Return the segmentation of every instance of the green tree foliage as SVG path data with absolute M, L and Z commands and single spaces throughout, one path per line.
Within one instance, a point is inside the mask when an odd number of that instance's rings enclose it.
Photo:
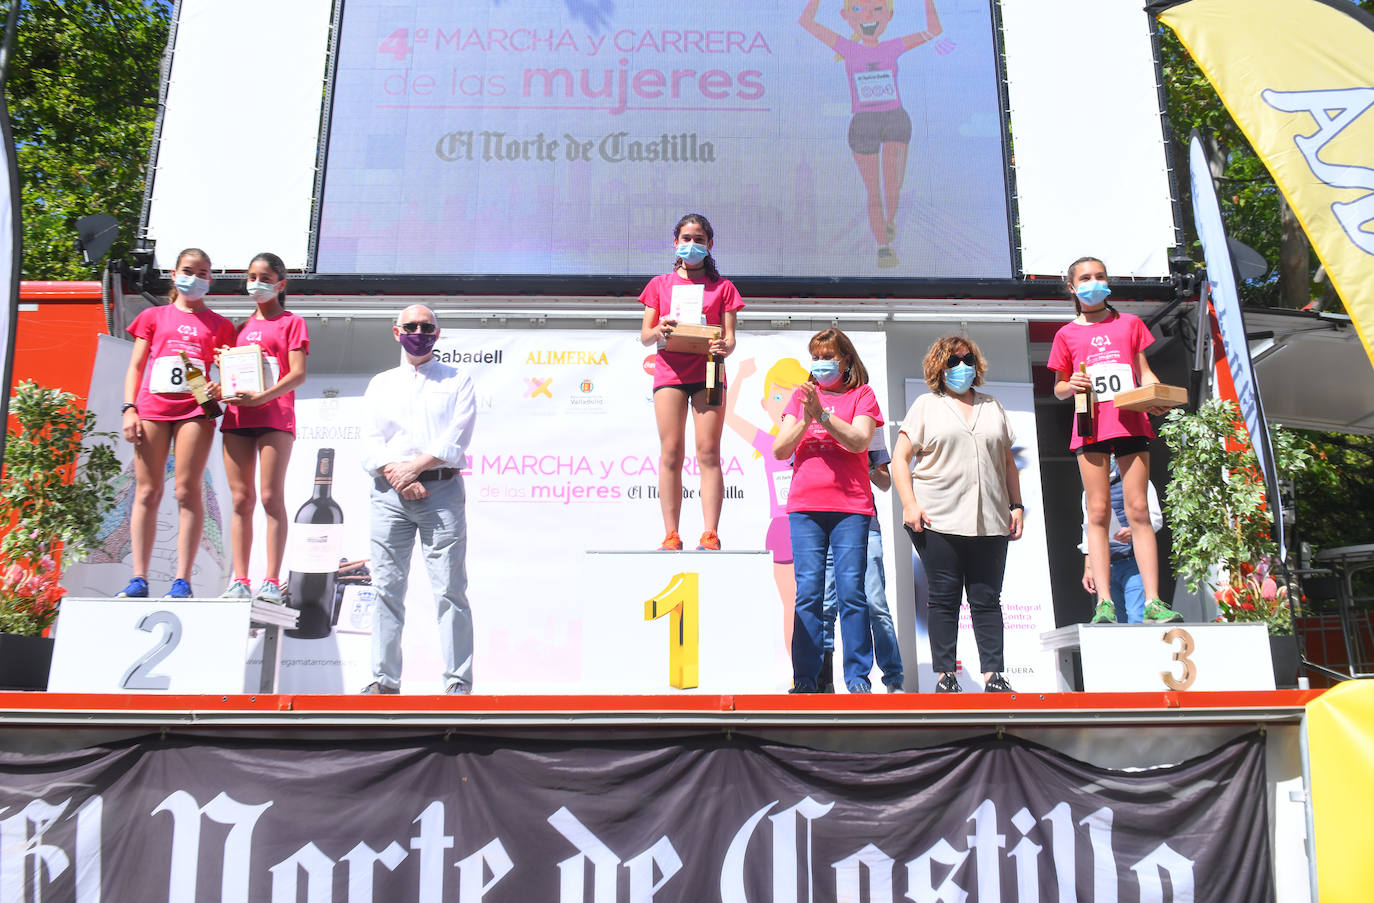
M 111 252 L 115 257 L 126 255 L 136 234 L 157 107 L 160 63 L 168 35 L 169 11 L 162 3 L 139 0 L 26 0 L 21 8 L 17 42 L 6 87 L 7 101 L 14 131 L 21 182 L 24 254 L 22 271 L 25 279 L 91 279 L 98 269 L 85 265 L 74 246 L 75 220 L 90 213 L 110 213 L 119 220 L 119 240 Z M 9 3 L 0 4 L 7 15 Z
M 1290 219 L 1290 242 L 1297 242 L 1295 253 L 1306 256 L 1306 282 L 1287 293 L 1278 273 L 1283 237 L 1280 191 L 1204 76 L 1169 28 L 1160 24 L 1158 29 L 1168 121 L 1173 134 L 1172 153 L 1180 170 L 1179 185 L 1186 235 L 1196 236 L 1192 223 L 1192 202 L 1186 174 L 1189 138 L 1194 128 L 1214 138 L 1225 169 L 1217 187 L 1227 234 L 1257 250 L 1271 266 L 1267 276 L 1240 284 L 1242 302 L 1265 306 L 1301 306 L 1283 303 L 1284 296 L 1301 300 L 1324 296 L 1326 309 L 1337 313 L 1343 309 L 1329 282 L 1319 276 L 1319 261 L 1306 243 L 1295 220 Z M 1194 237 L 1185 251 L 1200 262 L 1201 246 Z M 1360 0 L 1357 6 L 1374 13 L 1374 0 Z

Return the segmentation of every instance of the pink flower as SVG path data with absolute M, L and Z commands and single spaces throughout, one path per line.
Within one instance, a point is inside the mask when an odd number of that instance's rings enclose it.
M 1278 588 L 1276 583 L 1272 577 L 1266 577 L 1260 587 L 1260 595 L 1264 600 L 1272 602 L 1277 598 Z

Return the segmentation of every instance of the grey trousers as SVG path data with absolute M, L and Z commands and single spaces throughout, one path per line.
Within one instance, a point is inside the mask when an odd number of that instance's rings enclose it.
M 439 639 L 445 665 L 445 690 L 460 685 L 470 691 L 473 679 L 473 630 L 471 613 L 467 597 L 465 491 L 461 476 L 422 484 L 430 496 L 421 500 L 406 500 L 379 479 L 371 491 L 371 568 L 375 600 L 372 627 L 374 679 L 386 686 L 399 689 L 402 666 L 402 636 L 410 563 L 417 533 L 436 605 Z

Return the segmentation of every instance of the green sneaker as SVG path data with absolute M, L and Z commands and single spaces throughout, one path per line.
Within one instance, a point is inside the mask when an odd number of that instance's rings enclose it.
M 1115 603 L 1110 600 L 1099 600 L 1090 623 L 1094 624 L 1113 623 L 1117 623 Z
M 1182 614 L 1172 610 L 1166 603 L 1159 599 L 1151 599 L 1146 602 L 1144 617 L 1146 621 L 1151 622 L 1166 623 L 1181 622 L 1185 619 Z

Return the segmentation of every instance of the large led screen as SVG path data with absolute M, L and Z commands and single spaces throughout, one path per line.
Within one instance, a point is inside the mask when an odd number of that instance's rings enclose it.
M 989 0 L 827 0 L 665 3 L 661 0 L 345 0 L 342 7 L 315 269 L 320 273 L 411 274 L 630 275 L 664 271 L 671 261 L 671 228 L 685 212 L 703 212 L 715 228 L 715 256 L 724 275 L 737 277 L 972 278 L 1012 275 L 997 53 Z

